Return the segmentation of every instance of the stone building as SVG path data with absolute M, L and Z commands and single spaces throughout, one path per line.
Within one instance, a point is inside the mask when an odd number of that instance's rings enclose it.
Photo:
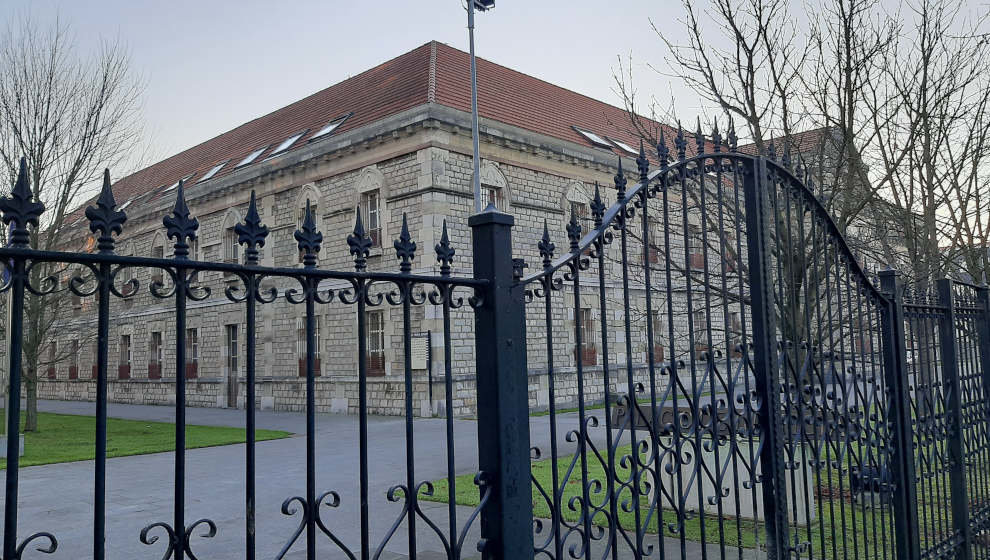
M 432 42 L 116 181 L 113 194 L 129 219 L 117 245 L 119 254 L 168 257 L 172 250 L 161 221 L 174 204 L 177 183 L 183 179 L 188 205 L 201 226 L 191 259 L 236 262 L 243 257 L 232 227 L 242 220 L 252 191 L 256 192 L 262 220 L 272 231 L 261 253 L 261 266 L 301 267 L 293 235 L 309 203 L 324 237 L 318 267 L 350 271 L 354 265 L 345 242 L 359 207 L 374 244 L 368 269 L 395 271 L 398 265 L 390 242 L 398 235 L 404 213 L 418 250 L 413 273 L 438 273 L 432 249 L 439 240 L 444 219 L 456 254 L 453 275 L 471 274 L 471 233 L 466 220 L 473 211 L 469 55 L 444 44 Z M 514 254 L 539 267 L 538 243 L 546 224 L 559 248 L 566 248 L 565 224 L 572 212 L 588 225 L 588 205 L 597 182 L 607 205 L 614 199 L 613 179 L 619 159 L 632 171 L 639 142 L 626 111 L 487 61 L 478 60 L 483 199 L 515 217 Z M 244 407 L 244 310 L 223 295 L 238 279 L 218 273 L 202 273 L 196 281 L 212 291 L 206 299 L 189 303 L 186 333 L 173 332 L 173 300 L 154 298 L 147 289 L 154 281 L 168 281 L 154 270 L 125 269 L 116 280 L 121 287 L 132 277 L 141 285 L 134 297 L 112 302 L 109 399 L 116 402 L 171 404 L 175 398 L 174 337 L 184 336 L 187 347 L 187 400 L 193 406 Z M 628 313 L 614 303 L 602 310 L 597 294 L 589 289 L 578 304 L 565 292 L 555 306 L 554 359 L 559 401 L 573 402 L 575 362 L 581 359 L 587 376 L 602 375 L 602 358 L 592 342 L 583 352 L 574 351 L 574 323 L 580 321 L 589 340 L 608 340 L 613 363 L 634 364 L 636 379 L 643 379 L 649 349 L 658 363 L 677 355 L 697 358 L 714 344 L 729 347 L 740 310 L 716 304 L 703 311 L 707 322 L 726 326 L 718 332 L 693 336 L 691 345 L 647 340 L 641 281 L 633 277 L 634 300 Z M 258 307 L 258 407 L 281 410 L 301 410 L 305 401 L 303 308 L 281 299 Z M 355 412 L 358 389 L 355 307 L 331 303 L 318 309 L 317 403 L 320 411 Z M 71 356 L 50 366 L 39 387 L 40 398 L 91 399 L 95 396 L 95 340 L 85 338 L 96 312 L 93 299 L 72 297 L 54 345 L 69 345 Z M 367 311 L 370 413 L 399 414 L 404 410 L 403 325 L 401 310 L 387 305 Z M 414 397 L 418 415 L 436 413 L 444 394 L 442 321 L 437 306 L 414 306 L 410 326 L 416 343 L 432 346 L 433 363 L 413 365 Z M 469 414 L 474 408 L 473 314 L 466 306 L 454 312 L 451 339 L 454 414 Z M 546 339 L 540 309 L 533 308 L 529 322 L 531 405 L 547 406 Z M 653 322 L 657 333 L 684 329 L 681 319 L 697 312 L 679 299 L 669 307 L 679 313 L 658 313 Z M 68 219 L 74 246 L 88 246 L 89 233 L 81 209 Z M 714 252 L 686 255 L 691 268 L 724 259 Z M 608 286 L 620 286 L 619 263 L 609 263 Z M 629 252 L 644 262 L 655 262 L 634 239 Z M 711 235 L 694 219 L 690 235 Z M 633 326 L 628 344 L 623 326 L 627 314 Z M 429 364 L 433 370 L 433 403 L 429 399 Z M 693 216 L 698 210 L 685 201 L 681 210 Z M 673 131 L 657 123 L 650 123 L 672 139 Z M 685 251 L 682 235 L 671 246 Z M 292 285 L 275 283 L 281 294 Z

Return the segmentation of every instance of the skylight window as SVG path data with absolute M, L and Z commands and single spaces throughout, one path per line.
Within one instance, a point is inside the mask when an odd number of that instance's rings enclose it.
M 572 128 L 592 144 L 597 147 L 612 149 L 614 145 L 601 136 L 593 132 L 573 126 Z
M 192 174 L 189 174 L 184 177 L 178 181 L 177 181 L 162 191 L 163 192 L 167 192 L 173 190 L 177 188 L 180 182 L 185 182 L 189 180 L 192 176 Z
M 237 164 L 238 165 L 234 167 L 239 167 L 250 164 L 262 154 L 269 146 L 264 146 L 252 152 Z
M 230 160 L 226 160 L 211 168 L 209 171 L 200 178 L 199 182 L 205 181 L 211 178 L 223 168 Z
M 269 159 L 283 152 L 293 145 L 298 139 L 304 135 L 306 131 L 305 130 L 286 139 L 273 150 L 266 159 Z
M 612 142 L 616 146 L 622 150 L 632 155 L 639 155 L 639 150 L 623 142 L 616 140 L 610 137 L 607 139 Z
M 336 130 L 350 115 L 350 114 L 340 117 L 334 120 L 333 120 L 325 126 L 316 132 L 309 140 L 313 140 L 330 134 Z
M 132 203 L 134 199 L 132 198 L 123 203 L 123 204 L 116 209 L 121 210 L 122 210 L 126 208 Z

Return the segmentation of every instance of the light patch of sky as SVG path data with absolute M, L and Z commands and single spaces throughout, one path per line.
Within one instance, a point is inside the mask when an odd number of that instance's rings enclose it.
M 282 2 L 243 0 L 172 0 L 168 2 L 124 0 L 8 0 L 0 14 L 0 25 L 25 13 L 42 23 L 58 17 L 71 25 L 80 50 L 93 50 L 103 38 L 119 38 L 129 49 L 134 67 L 147 83 L 143 110 L 149 144 L 147 164 L 206 140 L 434 39 L 465 50 L 469 49 L 463 0 L 412 0 L 385 2 L 306 1 Z M 664 47 L 650 27 L 649 17 L 664 31 L 680 36 L 679 6 L 645 0 L 628 0 L 612 3 L 590 0 L 563 2 L 523 0 L 498 0 L 493 11 L 476 16 L 477 55 L 612 104 L 621 105 L 613 77 L 620 57 L 632 61 L 639 97 L 677 98 L 677 114 L 690 123 L 699 110 L 698 98 L 648 67 L 664 65 Z

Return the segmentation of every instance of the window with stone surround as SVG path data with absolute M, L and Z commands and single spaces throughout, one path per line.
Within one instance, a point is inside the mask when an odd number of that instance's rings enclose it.
M 480 197 L 481 209 L 487 208 L 490 203 L 496 208 L 504 212 L 509 210 L 508 181 L 500 169 L 495 163 L 488 161 L 484 161 L 481 166 L 480 181 L 481 190 Z M 473 188 L 473 181 L 470 187 Z
M 163 344 L 162 332 L 156 331 L 151 333 L 149 343 L 149 352 L 148 379 L 160 379 L 162 372 Z
M 299 377 L 305 377 L 306 373 L 306 360 L 307 356 L 306 335 L 306 322 L 305 318 L 298 319 L 297 334 L 297 344 L 298 372 Z M 314 376 L 320 376 L 321 370 L 321 316 L 314 316 Z
M 385 328 L 384 311 L 380 310 L 366 311 L 367 345 L 367 376 L 384 376 L 386 371 L 385 364 Z
M 704 271 L 705 264 L 704 238 L 701 227 L 696 225 L 689 225 L 689 231 L 688 242 L 689 246 L 687 251 L 688 253 L 690 269 L 694 271 Z
M 694 354 L 697 359 L 702 359 L 706 353 L 710 351 L 709 341 L 708 320 L 707 312 L 703 309 L 698 309 L 693 312 L 692 325 L 694 344 Z M 696 305 L 700 303 L 696 301 Z
M 575 345 L 575 359 L 580 361 L 582 366 L 592 366 L 597 365 L 597 348 L 595 342 L 595 326 L 591 307 L 583 307 L 578 310 L 577 321 L 581 327 L 582 346 Z
M 238 237 L 233 225 L 225 228 L 224 231 L 222 243 L 223 247 L 223 262 L 231 264 L 237 264 L 239 261 L 239 252 Z
M 361 193 L 361 210 L 365 221 L 364 225 L 372 242 L 372 247 L 381 247 L 382 227 L 382 212 L 380 191 L 376 190 Z
M 198 376 L 198 328 L 187 328 L 185 338 L 186 363 L 185 364 L 185 375 L 187 379 L 192 379 Z
M 238 324 L 229 324 L 225 326 L 226 367 L 228 376 L 232 377 L 236 377 L 238 373 L 238 359 L 239 353 L 238 328 Z
M 129 379 L 131 371 L 131 360 L 132 356 L 131 351 L 131 336 L 127 334 L 120 335 L 119 346 L 118 377 L 120 379 Z
M 654 363 L 662 363 L 666 358 L 666 348 L 669 338 L 669 334 L 666 324 L 666 316 L 665 312 L 655 310 L 653 314 L 653 321 L 652 325 L 653 333 L 653 357 Z
M 157 235 L 153 241 L 151 252 L 151 258 L 156 259 L 164 259 L 164 242 L 161 236 Z M 152 283 L 163 283 L 163 278 L 164 278 L 162 269 L 156 268 L 151 268 L 151 279 Z
M 50 379 L 56 379 L 57 346 L 57 341 L 52 341 L 49 346 L 49 350 L 47 364 L 47 377 Z
M 73 380 L 78 379 L 79 346 L 79 340 L 73 339 L 70 344 L 70 359 L 68 371 L 68 379 Z

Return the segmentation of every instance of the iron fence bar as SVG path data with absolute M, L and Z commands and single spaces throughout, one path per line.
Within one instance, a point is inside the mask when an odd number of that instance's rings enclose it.
M 370 517 L 369 500 L 370 496 L 368 466 L 368 424 L 367 401 L 367 322 L 366 299 L 368 287 L 367 283 L 362 280 L 356 284 L 355 297 L 357 306 L 359 395 L 358 411 L 359 421 L 359 470 L 360 530 L 361 556 L 362 560 L 368 560 L 371 554 L 370 545 Z
M 9 379 L 7 425 L 6 474 L 5 485 L 5 509 L 3 557 L 9 559 L 17 559 L 17 541 L 19 470 L 19 446 L 23 321 L 25 280 L 25 261 L 16 258 L 12 271 L 10 291 L 11 321 L 9 328 L 9 364 L 8 375 Z
M 949 453 L 952 459 L 950 467 L 951 503 L 953 523 L 953 530 L 961 541 L 956 549 L 956 557 L 962 560 L 971 559 L 971 535 L 969 521 L 969 502 L 966 483 L 966 459 L 963 444 L 964 420 L 962 410 L 962 399 L 956 335 L 956 318 L 952 279 L 940 279 L 937 283 L 938 294 L 946 308 L 939 325 L 943 380 L 950 387 L 946 405 L 951 416 L 951 429 L 948 440 Z
M 980 380 L 982 388 L 981 396 L 985 399 L 990 397 L 990 288 L 984 284 L 975 288 L 976 294 L 976 300 L 980 308 L 975 321 L 977 327 L 978 347 L 977 351 L 980 370 Z M 974 530 L 986 530 L 987 518 L 987 499 L 984 494 L 977 508 L 977 513 L 971 521 Z M 983 479 L 983 492 L 987 492 L 987 486 L 990 486 L 990 467 L 987 463 L 987 454 L 984 450 L 984 459 L 980 469 Z M 977 420 L 983 424 L 984 435 L 990 427 L 990 404 L 982 402 L 983 416 Z
M 315 439 L 316 435 L 315 416 L 315 291 L 315 281 L 307 278 L 306 287 L 305 318 L 306 342 L 306 362 L 305 366 L 306 384 L 306 499 L 307 503 L 306 528 L 306 552 L 307 560 L 316 560 L 316 521 L 319 514 L 316 496 L 316 458 Z
M 479 466 L 482 474 L 493 478 L 494 487 L 481 514 L 481 551 L 485 559 L 511 559 L 532 557 L 534 548 L 532 501 L 530 479 L 530 451 L 528 389 L 526 375 L 526 332 L 523 285 L 516 284 L 513 274 L 511 231 L 514 220 L 512 216 L 493 211 L 486 211 L 468 218 L 472 229 L 473 269 L 476 277 L 488 280 L 482 303 L 476 310 L 477 411 L 479 442 Z
M 918 529 L 918 503 L 910 404 L 911 395 L 909 384 L 905 342 L 906 338 L 903 292 L 899 276 L 892 268 L 879 272 L 881 288 L 887 298 L 881 318 L 883 345 L 884 376 L 890 393 L 888 403 L 888 417 L 891 425 L 893 454 L 892 477 L 896 484 L 892 497 L 895 534 L 895 546 L 897 557 L 906 560 L 920 560 L 920 537 Z
M 186 293 L 185 272 L 183 268 L 177 268 L 175 282 L 175 305 L 176 315 L 175 322 L 176 336 L 176 384 L 175 429 L 174 488 L 174 521 L 173 526 L 175 546 L 175 560 L 184 560 L 186 551 L 185 532 L 185 429 L 186 348 L 184 335 L 186 331 Z
M 101 560 L 105 557 L 106 521 L 106 458 L 107 436 L 107 386 L 110 285 L 112 281 L 109 264 L 101 263 L 99 269 L 97 363 L 95 457 L 94 482 L 94 559 Z
M 256 371 L 256 299 L 258 295 L 257 277 L 252 274 L 247 276 L 246 295 L 245 303 L 246 307 L 246 386 L 245 409 L 246 442 L 245 449 L 245 512 L 245 543 L 247 560 L 254 560 L 256 556 L 256 434 L 256 389 L 255 385 Z
M 754 366 L 756 390 L 763 403 L 759 411 L 760 435 L 766 440 L 761 442 L 759 459 L 767 537 L 767 559 L 772 560 L 789 557 L 788 523 L 786 507 L 778 507 L 777 492 L 786 492 L 786 483 L 783 471 L 784 452 L 780 432 L 780 395 L 775 381 L 777 368 L 774 344 L 776 329 L 773 317 L 773 289 L 768 246 L 768 173 L 766 160 L 761 157 L 753 160 L 744 173 L 744 189 L 748 242 L 748 255 L 754 343 Z
M 412 287 L 410 283 L 405 283 L 401 285 L 402 294 L 403 356 L 405 424 L 406 481 L 407 487 L 406 497 L 408 545 L 409 559 L 415 559 L 417 551 L 416 518 L 418 494 L 415 476 L 415 465 L 413 391 L 411 356 L 411 314 L 410 299 L 412 295 Z M 403 221 L 403 230 L 406 231 L 405 215 Z

